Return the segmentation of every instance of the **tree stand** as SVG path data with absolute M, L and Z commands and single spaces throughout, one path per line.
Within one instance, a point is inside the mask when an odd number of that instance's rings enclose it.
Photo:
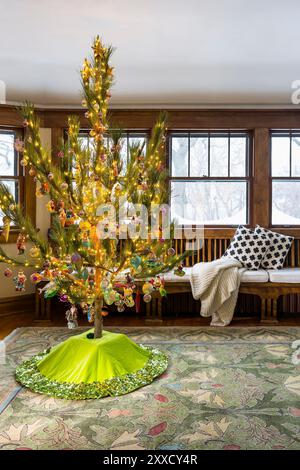
M 156 349 L 138 345 L 131 340 L 125 335 L 102 331 L 102 337 L 89 339 L 94 330 L 92 329 L 79 335 L 72 336 L 65 341 L 42 353 L 31 358 L 20 365 L 16 370 L 16 377 L 19 382 L 35 392 L 66 399 L 94 399 L 109 396 L 117 396 L 122 395 L 149 384 L 166 370 L 168 363 L 167 355 Z

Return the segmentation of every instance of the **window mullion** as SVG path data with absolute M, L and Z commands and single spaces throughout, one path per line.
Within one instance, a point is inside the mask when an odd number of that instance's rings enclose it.
M 210 131 L 208 131 L 208 177 L 210 177 L 210 172 L 211 174 L 210 169 Z
M 190 177 L 190 131 L 188 134 L 188 177 Z
M 289 175 L 291 178 L 292 174 L 292 134 L 290 129 L 289 134 L 290 143 L 289 152 L 290 152 L 289 159 Z
M 228 137 L 228 177 L 230 177 L 230 132 L 229 130 Z

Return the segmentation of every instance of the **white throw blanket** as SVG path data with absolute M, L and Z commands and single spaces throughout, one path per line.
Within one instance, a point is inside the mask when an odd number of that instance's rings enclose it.
M 233 317 L 238 295 L 242 273 L 247 269 L 242 266 L 240 262 L 234 259 L 221 258 L 214 261 L 195 264 L 192 269 L 191 276 L 191 286 L 194 299 L 201 300 L 201 307 L 200 314 L 205 317 L 212 316 L 211 326 L 225 326 L 229 324 Z

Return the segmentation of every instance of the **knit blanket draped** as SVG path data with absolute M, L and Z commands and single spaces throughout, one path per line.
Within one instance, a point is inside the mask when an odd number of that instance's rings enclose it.
M 201 300 L 201 307 L 200 314 L 205 317 L 212 317 L 211 326 L 225 326 L 229 324 L 233 317 L 236 304 L 242 275 L 246 268 L 242 267 L 241 263 L 235 259 L 221 258 L 210 262 L 204 262 L 195 264 L 192 269 L 191 276 L 191 286 L 194 299 Z

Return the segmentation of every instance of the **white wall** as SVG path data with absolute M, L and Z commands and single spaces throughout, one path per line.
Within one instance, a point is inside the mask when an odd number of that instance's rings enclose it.
M 13 283 L 12 278 L 6 278 L 3 273 L 7 265 L 0 263 L 0 298 L 10 297 L 33 293 L 35 289 L 34 285 L 31 284 L 29 277 L 34 270 L 29 268 L 23 270 L 25 271 L 27 277 L 26 288 L 26 292 L 16 292 Z M 41 234 L 46 237 L 48 228 L 50 227 L 50 215 L 46 207 L 47 201 L 48 201 L 47 197 L 39 197 L 36 201 L 36 222 Z M 47 128 L 41 128 L 41 137 L 42 145 L 49 149 L 51 148 L 51 129 Z M 1 245 L 9 255 L 17 257 L 17 251 L 16 244 L 7 244 L 3 243 L 1 238 Z M 18 271 L 18 266 L 13 268 L 14 276 Z M 30 245 L 28 243 L 26 248 L 30 249 Z

